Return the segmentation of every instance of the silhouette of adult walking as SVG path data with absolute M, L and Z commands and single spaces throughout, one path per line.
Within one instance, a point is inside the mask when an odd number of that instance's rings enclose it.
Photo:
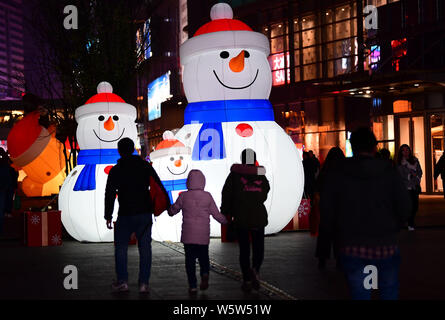
M 256 291 L 260 288 L 259 278 L 259 273 L 264 257 L 264 235 L 265 227 L 268 223 L 267 215 L 267 211 L 264 205 L 270 188 L 269 183 L 265 175 L 266 171 L 264 167 L 256 165 L 256 153 L 251 149 L 244 149 L 241 155 L 242 164 L 233 164 L 222 191 L 222 195 L 221 214 L 232 217 L 237 234 L 240 252 L 239 258 L 243 279 L 242 289 L 249 292 L 253 287 Z M 250 261 L 250 236 L 252 243 L 252 269 Z
M 164 209 L 169 209 L 170 205 L 169 197 L 158 176 L 152 166 L 137 155 L 133 155 L 134 149 L 134 142 L 129 138 L 123 138 L 118 143 L 118 150 L 121 157 L 115 166 L 110 170 L 106 185 L 105 198 L 105 216 L 107 227 L 112 230 L 112 218 L 115 200 L 117 194 L 119 205 L 118 217 L 115 226 L 115 261 L 117 277 L 117 281 L 112 284 L 113 292 L 128 291 L 127 250 L 131 234 L 135 232 L 137 238 L 140 258 L 139 273 L 139 292 L 144 293 L 149 293 L 149 280 L 152 260 L 151 241 L 152 215 L 154 208 L 149 188 L 151 179 L 156 183 L 161 192 L 157 197 L 163 197 Z
M 335 240 L 339 248 L 339 255 L 341 266 L 345 274 L 350 290 L 353 299 L 367 300 L 371 298 L 371 287 L 365 286 L 365 278 L 369 275 L 366 266 L 374 266 L 378 272 L 378 283 L 371 283 L 378 286 L 381 299 L 398 299 L 399 293 L 399 275 L 400 255 L 397 243 L 397 236 L 400 229 L 407 220 L 411 205 L 409 196 L 396 169 L 392 167 L 388 161 L 375 158 L 377 142 L 373 133 L 367 128 L 360 128 L 352 133 L 350 140 L 354 157 L 345 159 L 336 170 L 327 176 L 322 191 L 323 195 L 320 201 L 321 217 L 320 232 L 324 232 Z

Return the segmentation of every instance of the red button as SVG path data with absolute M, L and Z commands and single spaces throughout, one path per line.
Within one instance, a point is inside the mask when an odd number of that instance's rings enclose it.
M 108 166 L 104 168 L 104 172 L 108 175 L 110 171 L 113 166 L 109 165 L 111 166 Z
M 249 137 L 253 135 L 253 129 L 249 124 L 245 123 L 240 123 L 242 124 L 237 125 L 236 130 L 236 132 L 239 136 L 244 137 Z

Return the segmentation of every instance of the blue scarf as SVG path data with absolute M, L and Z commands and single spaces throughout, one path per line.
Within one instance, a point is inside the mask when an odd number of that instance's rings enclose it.
M 75 185 L 73 190 L 76 191 L 96 190 L 96 175 L 95 173 L 97 164 L 108 164 L 112 165 L 116 164 L 120 156 L 117 149 L 91 149 L 89 150 L 81 150 L 78 155 L 77 162 L 78 165 L 84 165 L 84 167 L 81 171 L 78 177 Z M 137 154 L 136 150 L 133 154 Z
M 198 136 L 194 144 L 192 155 L 192 160 L 203 160 L 222 159 L 226 157 L 223 133 L 221 122 L 228 122 L 255 121 L 274 121 L 274 117 L 273 108 L 269 100 L 249 100 L 227 100 L 209 101 L 189 103 L 186 108 L 184 116 L 184 124 L 202 123 Z
M 187 190 L 187 188 L 186 183 L 187 179 L 179 179 L 177 180 L 168 180 L 162 181 L 162 183 L 164 186 L 168 194 L 170 199 L 170 203 L 172 204 L 174 203 L 172 195 L 172 191 L 175 190 Z

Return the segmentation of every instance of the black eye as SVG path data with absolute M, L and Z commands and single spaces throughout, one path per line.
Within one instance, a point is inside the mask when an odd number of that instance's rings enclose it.
M 99 121 L 102 121 L 106 118 L 102 115 L 100 115 L 98 118 Z
M 113 118 L 113 120 L 118 121 L 119 119 L 120 118 L 116 115 L 114 115 Z
M 224 59 L 225 59 L 229 57 L 229 53 L 227 51 L 223 51 L 220 53 L 220 57 Z
M 244 56 L 245 58 L 249 58 L 250 57 L 250 53 L 248 51 L 244 50 Z
M 172 161 L 175 159 L 172 157 L 169 159 Z

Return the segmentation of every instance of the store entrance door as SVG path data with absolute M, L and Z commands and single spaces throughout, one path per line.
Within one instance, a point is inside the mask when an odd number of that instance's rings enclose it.
M 436 180 L 434 180 L 434 169 L 437 162 L 438 162 L 444 151 L 444 136 L 445 116 L 445 112 L 441 113 L 434 113 L 429 116 L 430 123 L 431 139 L 431 147 L 432 155 L 431 159 L 433 171 L 431 172 L 432 176 L 433 187 L 432 190 L 434 192 L 443 192 L 443 182 L 440 177 Z
M 409 115 L 405 116 L 401 116 L 397 118 L 397 125 L 399 134 L 398 137 L 398 146 L 396 149 L 396 158 L 401 145 L 405 144 L 409 145 L 415 157 L 419 160 L 423 173 L 421 182 L 421 186 L 422 192 L 430 192 L 426 187 L 425 158 L 425 136 L 424 115 Z

